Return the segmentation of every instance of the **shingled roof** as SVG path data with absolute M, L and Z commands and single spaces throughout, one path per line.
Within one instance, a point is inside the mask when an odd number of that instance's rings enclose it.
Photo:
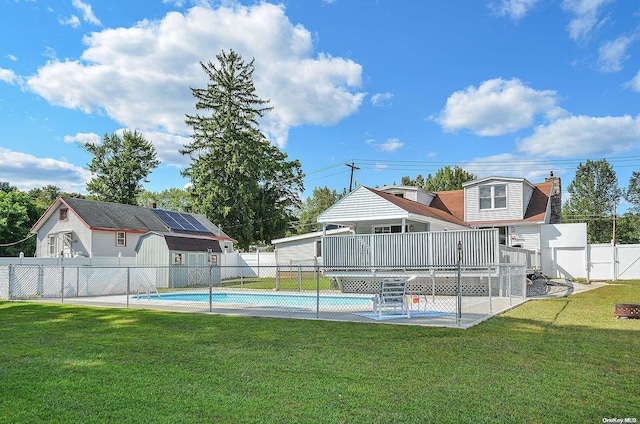
M 151 209 L 133 205 L 127 205 L 115 203 L 94 201 L 84 199 L 68 197 L 61 198 L 63 204 L 67 205 L 89 228 L 94 229 L 124 230 L 145 232 L 150 231 L 155 231 L 159 232 L 168 230 L 167 226 L 153 213 Z
M 373 189 L 366 187 L 372 192 L 410 213 L 429 217 L 445 221 L 462 226 L 469 226 L 461 219 L 444 210 L 422 204 L 415 201 L 396 196 L 392 194 Z

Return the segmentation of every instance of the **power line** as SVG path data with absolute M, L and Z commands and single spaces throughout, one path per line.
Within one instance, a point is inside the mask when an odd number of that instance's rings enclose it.
M 15 242 L 4 244 L 0 244 L 0 247 L 7 247 L 19 244 L 27 240 L 35 235 L 36 234 L 30 234 L 25 238 L 21 240 Z

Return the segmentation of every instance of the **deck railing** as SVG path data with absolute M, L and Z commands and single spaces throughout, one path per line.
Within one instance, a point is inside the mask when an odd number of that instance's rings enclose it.
M 521 248 L 512 247 L 501 245 L 500 248 L 500 263 L 505 264 L 525 264 L 527 270 L 539 270 L 541 266 L 540 252 Z
M 482 265 L 499 263 L 500 257 L 499 252 L 498 233 L 496 229 L 480 230 L 399 233 L 395 234 L 371 234 L 331 236 L 324 236 L 322 244 L 324 267 L 338 269 L 387 268 L 391 267 L 404 268 L 418 268 L 426 266 L 453 265 L 458 262 L 458 241 L 462 244 L 462 265 Z

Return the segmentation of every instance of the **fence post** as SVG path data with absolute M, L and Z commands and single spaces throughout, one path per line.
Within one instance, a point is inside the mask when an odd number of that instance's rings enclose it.
M 488 286 L 489 306 L 489 313 L 492 314 L 492 283 L 491 270 L 491 266 L 487 266 L 488 276 Z
M 298 275 L 299 291 L 302 291 L 302 273 L 301 264 L 299 264 L 298 267 Z
M 11 300 L 13 296 L 13 289 L 12 291 L 13 283 L 12 285 L 13 279 L 14 269 L 11 263 L 8 266 L 8 299 Z
M 43 297 L 44 295 L 44 287 L 43 289 L 44 281 L 44 269 L 43 265 L 39 265 L 38 268 L 38 285 L 37 294 Z
M 457 267 L 457 320 L 459 321 L 462 317 L 462 311 L 461 288 L 461 274 L 462 252 L 462 242 L 458 240 L 457 249 L 458 254 Z
M 213 285 L 212 272 L 212 249 L 208 247 L 208 257 L 209 279 L 209 312 L 212 312 L 212 296 L 213 294 L 212 289 Z
M 126 298 L 126 307 L 129 308 L 130 294 L 130 267 L 127 267 L 127 271 L 126 276 L 127 276 L 126 281 L 126 289 L 127 293 Z M 149 291 L 150 293 L 150 288 Z
M 319 318 L 320 300 L 320 277 L 319 268 L 317 264 L 316 264 L 315 268 L 316 284 L 316 318 Z
M 61 278 L 61 303 L 64 303 L 64 256 L 64 252 L 61 252 L 60 257 Z

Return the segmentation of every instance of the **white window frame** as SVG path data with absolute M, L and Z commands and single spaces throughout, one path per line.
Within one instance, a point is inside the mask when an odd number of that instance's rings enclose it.
M 57 253 L 57 237 L 54 235 L 49 235 L 48 238 L 48 252 L 50 257 L 55 257 Z
M 376 224 L 372 225 L 372 234 L 389 234 L 394 233 L 394 234 L 403 232 L 402 231 L 402 225 L 400 224 Z M 393 232 L 392 229 L 394 227 L 399 227 L 400 231 L 396 232 Z M 409 232 L 409 226 L 405 224 L 405 232 Z M 381 231 L 377 232 L 376 233 L 376 229 L 381 229 Z
M 507 194 L 507 184 L 493 184 L 491 185 L 484 185 L 479 187 L 478 192 L 478 204 L 479 210 L 486 210 L 507 209 L 508 205 L 507 202 L 508 197 Z M 496 196 L 497 189 L 502 187 L 504 188 L 504 196 Z M 489 189 L 489 196 L 482 196 L 483 189 Z M 497 206 L 498 201 L 496 200 L 504 198 L 504 205 Z M 483 200 L 488 200 L 491 204 L 487 207 L 483 207 Z
M 115 243 L 116 247 L 126 247 L 126 232 L 124 231 L 116 231 L 115 234 Z M 122 236 L 119 235 L 121 234 Z

